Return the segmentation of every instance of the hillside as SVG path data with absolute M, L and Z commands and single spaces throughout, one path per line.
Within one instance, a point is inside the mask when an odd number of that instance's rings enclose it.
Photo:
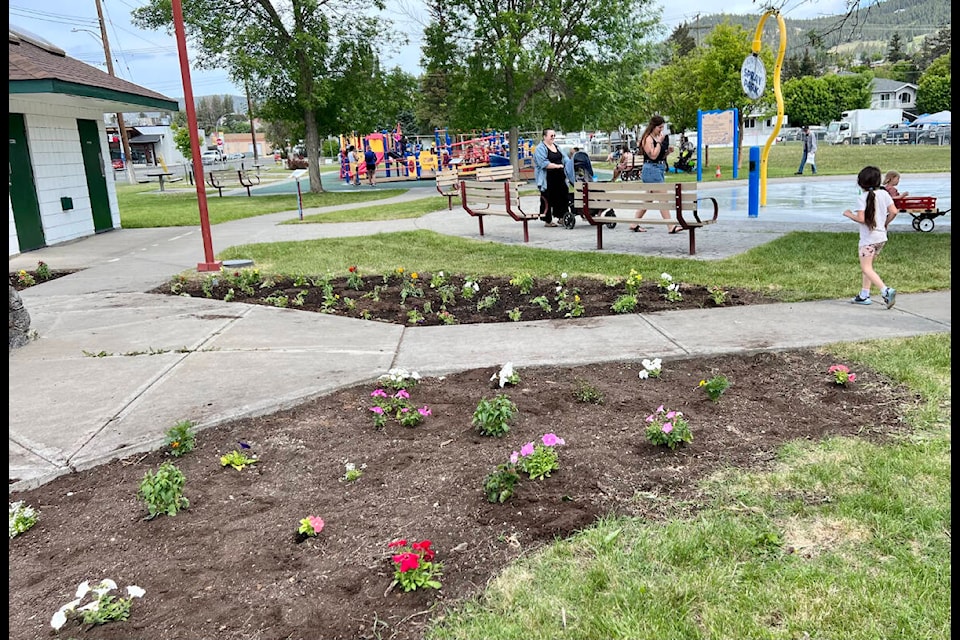
M 951 8 L 948 0 L 885 0 L 853 14 L 848 18 L 840 15 L 809 19 L 792 19 L 787 11 L 783 14 L 787 35 L 787 56 L 799 55 L 809 46 L 811 33 L 822 39 L 824 49 L 838 49 L 857 56 L 862 53 L 885 52 L 894 33 L 899 33 L 907 52 L 912 53 L 923 39 L 945 26 L 951 26 Z M 757 14 L 713 14 L 700 16 L 697 28 L 703 36 L 717 25 L 725 22 L 741 26 L 751 33 L 755 30 L 761 14 L 759 8 Z M 768 19 L 764 27 L 763 43 L 773 45 L 779 41 L 779 29 L 776 20 Z M 693 25 L 688 25 L 694 34 Z

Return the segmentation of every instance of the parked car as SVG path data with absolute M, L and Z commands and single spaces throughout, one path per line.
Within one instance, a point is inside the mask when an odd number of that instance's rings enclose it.
M 222 154 L 218 151 L 209 151 L 201 153 L 201 160 L 203 165 L 209 165 L 217 163 L 222 161 Z
M 243 159 L 246 155 L 242 153 L 232 153 L 227 156 L 227 159 L 232 160 L 236 160 Z
M 124 170 L 125 168 L 124 164 L 122 160 L 118 158 L 112 160 L 112 165 L 114 170 Z

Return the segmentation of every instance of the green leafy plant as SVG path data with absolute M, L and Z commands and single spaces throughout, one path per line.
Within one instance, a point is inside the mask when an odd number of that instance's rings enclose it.
M 718 402 L 723 393 L 731 386 L 727 378 L 722 375 L 717 375 L 707 380 L 700 380 L 699 387 L 703 388 L 709 398 L 714 402 Z
M 565 441 L 551 432 L 542 436 L 540 442 L 535 443 L 531 441 L 522 446 L 519 452 L 515 451 L 510 455 L 510 463 L 516 465 L 518 469 L 528 474 L 530 479 L 542 479 L 550 476 L 553 471 L 559 469 L 559 456 L 556 450 L 557 446 L 565 445 Z
M 624 286 L 627 294 L 635 297 L 639 294 L 643 279 L 642 274 L 631 268 L 629 275 L 624 282 Z
M 381 295 L 384 289 L 384 285 L 375 285 L 371 291 L 362 295 L 362 297 L 367 298 L 375 302 L 379 302 L 381 299 Z
M 441 306 L 444 307 L 447 305 L 454 304 L 456 300 L 457 288 L 450 284 L 443 284 L 436 288 L 441 302 Z
M 195 434 L 193 430 L 194 423 L 188 420 L 183 420 L 166 431 L 165 445 L 169 448 L 170 454 L 175 457 L 179 457 L 191 451 L 195 448 Z
M 309 537 L 315 537 L 321 532 L 325 524 L 322 518 L 315 516 L 307 516 L 299 521 L 299 527 L 296 533 Z
M 849 369 L 846 365 L 839 364 L 835 364 L 828 369 L 828 373 L 832 375 L 835 384 L 844 386 L 849 382 L 854 382 L 858 376 L 854 373 L 851 373 Z
M 139 486 L 138 496 L 147 506 L 149 514 L 146 519 L 150 520 L 161 514 L 175 516 L 179 511 L 189 507 L 189 500 L 182 494 L 186 478 L 181 471 L 170 462 L 163 462 L 155 474 L 148 470 Z
M 461 296 L 464 298 L 469 300 L 474 298 L 480 292 L 480 286 L 479 281 L 467 279 L 464 283 L 461 289 Z
M 500 299 L 499 290 L 495 285 L 489 292 L 489 293 L 479 300 L 476 307 L 478 312 L 493 308 Z
M 37 267 L 35 270 L 35 275 L 40 281 L 44 281 L 50 279 L 51 273 L 48 264 L 41 260 L 37 262 Z
M 661 404 L 655 412 L 647 417 L 646 435 L 649 441 L 656 445 L 666 445 L 672 450 L 681 444 L 692 442 L 693 437 L 687 421 L 683 416 L 682 412 L 665 409 Z
M 560 298 L 558 302 L 558 311 L 566 311 L 563 317 L 578 317 L 582 316 L 585 310 L 579 293 L 574 292 L 572 295 Z
M 425 319 L 424 315 L 417 309 L 412 309 L 407 312 L 407 320 L 408 324 L 414 325 L 422 323 Z
M 401 368 L 391 368 L 387 373 L 378 377 L 378 382 L 394 390 L 405 389 L 409 389 L 415 386 L 420 382 L 421 378 L 420 374 L 415 371 L 411 371 Z
M 306 275 L 302 274 L 297 274 L 293 280 L 293 287 L 304 287 L 308 285 L 310 281 Z
M 201 279 L 200 283 L 201 289 L 205 297 L 212 298 L 214 290 L 219 283 L 219 278 L 215 275 L 209 274 Z
M 422 289 L 419 285 L 419 274 L 416 272 L 412 272 L 408 278 L 404 278 L 400 289 L 401 306 L 405 303 L 407 298 L 412 297 L 423 298 L 424 294 Z
M 248 296 L 253 296 L 263 282 L 262 275 L 258 269 L 241 269 L 232 272 L 221 270 L 221 274 L 225 286 L 236 288 Z
M 532 290 L 534 283 L 533 277 L 528 273 L 517 273 L 509 280 L 509 284 L 517 288 L 521 294 L 529 294 Z
M 357 291 L 362 290 L 364 283 L 357 267 L 351 265 L 348 269 L 347 284 L 348 287 Z
M 515 322 L 520 321 L 522 316 L 522 312 L 519 307 L 514 307 L 513 309 L 506 312 L 508 317 Z
M 430 288 L 438 289 L 446 285 L 447 279 L 443 271 L 442 270 L 432 274 L 431 279 L 429 284 Z
M 375 397 L 375 405 L 369 409 L 375 416 L 374 421 L 376 428 L 383 428 L 388 418 L 393 417 L 401 426 L 414 427 L 420 424 L 424 418 L 433 414 L 427 405 L 419 408 L 415 407 L 410 401 L 409 392 L 404 389 L 397 390 L 395 394 L 391 396 L 382 389 L 378 388 L 371 393 L 371 397 Z
M 484 493 L 488 501 L 492 503 L 503 503 L 513 495 L 515 485 L 521 479 L 514 464 L 510 463 L 503 463 L 497 466 L 496 470 L 489 474 L 485 477 L 483 487 Z
M 405 593 L 420 588 L 440 589 L 441 585 L 438 579 L 441 575 L 442 564 L 434 561 L 435 553 L 431 548 L 431 540 L 425 540 L 408 544 L 407 540 L 401 539 L 388 544 L 391 554 L 391 559 L 394 566 L 394 579 L 389 588 L 399 585 Z
M 27 505 L 22 501 L 17 501 L 9 504 L 9 536 L 11 539 L 29 530 L 36 524 L 40 517 L 40 511 L 32 507 Z
M 616 313 L 621 314 L 634 312 L 636 310 L 638 303 L 636 296 L 631 294 L 625 294 L 617 297 L 617 298 L 610 308 Z
M 728 292 L 718 285 L 713 285 L 708 288 L 708 292 L 714 304 L 718 306 L 725 304 L 727 298 Z
M 190 281 L 185 274 L 178 274 L 172 277 L 169 285 L 171 293 L 175 295 L 180 295 L 184 294 L 184 287 Z
M 84 581 L 79 585 L 74 599 L 61 607 L 52 617 L 50 623 L 54 630 L 58 631 L 71 619 L 75 619 L 83 623 L 93 626 L 115 621 L 123 621 L 129 618 L 133 598 L 139 598 L 145 596 L 145 590 L 134 584 L 126 587 L 128 597 L 117 597 L 109 593 L 118 589 L 117 585 L 112 579 L 105 579 L 91 588 L 89 581 Z M 92 595 L 93 599 L 84 604 L 85 599 Z
M 653 359 L 644 359 L 640 362 L 643 367 L 639 372 L 637 376 L 641 379 L 658 378 L 662 375 L 662 361 L 659 357 Z
M 246 454 L 238 450 L 233 450 L 220 457 L 221 466 L 230 466 L 239 471 L 241 471 L 247 466 L 255 464 L 258 460 L 256 455 L 247 456 Z
M 482 435 L 502 437 L 510 430 L 508 423 L 513 417 L 517 409 L 516 405 L 504 394 L 499 394 L 491 400 L 485 398 L 481 399 L 472 417 L 472 423 Z
M 599 405 L 603 404 L 604 398 L 602 393 L 596 387 L 585 380 L 577 378 L 574 389 L 573 394 L 577 402 L 594 404 Z
M 17 282 L 18 286 L 25 287 L 29 287 L 35 285 L 36 281 L 34 277 L 25 270 L 22 269 L 17 272 Z
M 668 301 L 674 301 L 674 302 L 682 300 L 682 296 L 679 283 L 674 283 L 672 277 L 669 273 L 663 272 L 660 276 L 658 283 L 658 287 L 660 290 L 663 297 Z
M 363 464 L 358 468 L 355 463 L 349 462 L 345 462 L 345 474 L 339 479 L 344 482 L 353 482 L 359 479 L 363 475 L 363 471 L 366 467 L 366 464 Z
M 445 310 L 443 310 L 437 313 L 437 317 L 443 325 L 451 325 L 458 324 L 458 321 L 455 315 Z
M 533 305 L 537 306 L 541 309 L 546 312 L 551 312 L 552 308 L 551 304 L 549 300 L 546 296 L 541 295 L 534 298 L 530 301 Z

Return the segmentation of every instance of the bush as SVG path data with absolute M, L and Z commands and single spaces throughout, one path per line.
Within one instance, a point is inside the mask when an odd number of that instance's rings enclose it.
M 473 415 L 473 423 L 481 434 L 496 437 L 503 437 L 509 430 L 508 421 L 512 418 L 517 407 L 506 395 L 498 394 L 492 401 L 485 398 L 480 401 Z
M 176 466 L 169 462 L 165 462 L 160 466 L 155 474 L 149 471 L 145 475 L 139 487 L 138 496 L 146 503 L 149 513 L 148 520 L 153 518 L 162 513 L 174 517 L 178 511 L 188 508 L 190 502 L 183 494 L 183 487 L 185 483 L 185 477 Z

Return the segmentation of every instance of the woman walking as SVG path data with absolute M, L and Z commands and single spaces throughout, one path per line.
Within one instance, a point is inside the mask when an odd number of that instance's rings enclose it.
M 557 218 L 562 221 L 565 214 L 569 209 L 569 190 L 566 183 L 573 185 L 575 180 L 572 160 L 553 142 L 556 135 L 554 129 L 544 129 L 541 140 L 534 152 L 535 182 L 541 194 L 541 218 L 547 227 L 556 227 L 557 223 L 552 219 Z
M 653 115 L 640 139 L 640 148 L 643 155 L 643 164 L 641 170 L 641 179 L 643 183 L 664 183 L 667 164 L 667 156 L 674 151 L 669 145 L 669 137 L 664 133 L 665 121 L 661 115 Z M 643 232 L 647 230 L 637 224 L 629 227 L 632 232 Z M 668 228 L 668 233 L 672 234 L 680 232 L 683 228 L 676 225 Z M 647 210 L 641 209 L 636 211 L 635 215 L 638 219 L 642 219 Z M 670 220 L 669 210 L 660 210 L 663 219 Z

